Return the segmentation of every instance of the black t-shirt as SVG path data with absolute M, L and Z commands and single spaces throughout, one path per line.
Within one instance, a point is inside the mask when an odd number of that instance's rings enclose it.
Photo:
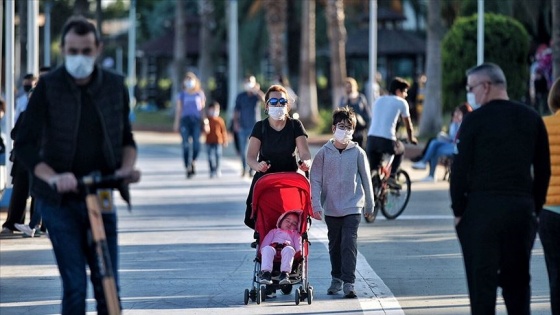
M 287 118 L 285 127 L 281 130 L 277 131 L 271 127 L 267 119 L 259 121 L 254 125 L 251 136 L 261 140 L 261 150 L 258 159 L 260 161 L 270 161 L 270 168 L 266 173 L 271 173 L 287 171 L 297 171 L 298 167 L 295 156 L 296 142 L 296 138 L 300 136 L 308 136 L 302 123 L 298 119 Z

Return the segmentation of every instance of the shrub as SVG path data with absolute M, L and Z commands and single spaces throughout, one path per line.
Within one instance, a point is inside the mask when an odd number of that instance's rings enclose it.
M 526 94 L 529 71 L 527 60 L 529 49 L 529 35 L 521 23 L 509 17 L 493 14 L 485 14 L 484 43 L 484 62 L 493 62 L 501 67 L 507 79 L 508 93 L 511 99 L 522 100 Z M 472 16 L 460 18 L 456 21 L 444 38 L 442 44 L 442 97 L 444 110 L 451 110 L 456 106 L 466 100 L 466 78 L 465 71 L 477 64 L 477 15 Z

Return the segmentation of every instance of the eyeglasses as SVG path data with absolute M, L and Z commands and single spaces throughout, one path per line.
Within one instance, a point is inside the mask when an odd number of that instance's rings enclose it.
M 353 125 L 347 125 L 340 123 L 336 125 L 336 128 L 341 130 L 352 131 L 355 129 L 351 126 Z
M 468 85 L 468 83 L 465 87 L 467 92 L 471 92 L 478 86 L 486 83 L 487 84 L 492 84 L 492 82 L 488 81 L 484 81 L 480 82 L 471 86 Z
M 286 106 L 288 102 L 288 100 L 284 98 L 270 98 L 267 102 L 269 105 L 274 106 Z

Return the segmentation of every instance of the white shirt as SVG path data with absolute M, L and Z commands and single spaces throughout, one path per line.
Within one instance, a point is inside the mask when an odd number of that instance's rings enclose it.
M 410 117 L 409 108 L 407 101 L 399 96 L 393 95 L 385 95 L 376 100 L 372 107 L 372 121 L 368 132 L 368 136 L 374 136 L 394 140 L 396 140 L 396 126 L 399 116 L 405 117 Z

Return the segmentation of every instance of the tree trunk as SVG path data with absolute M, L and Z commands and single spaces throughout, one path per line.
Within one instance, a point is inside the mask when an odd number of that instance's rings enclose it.
M 186 33 L 185 26 L 185 18 L 184 1 L 176 1 L 175 24 L 175 32 L 173 56 L 174 60 L 173 59 L 174 64 L 172 76 L 173 78 L 173 87 L 172 92 L 173 94 L 171 98 L 173 101 L 173 105 L 175 105 L 175 97 L 181 90 L 185 69 L 186 48 L 185 37 Z
M 327 16 L 328 34 L 331 60 L 330 61 L 330 66 L 332 98 L 332 105 L 333 109 L 337 107 L 340 99 L 345 93 L 344 81 L 346 77 L 346 66 L 345 49 L 347 36 L 344 21 L 345 21 L 344 6 L 343 0 L 327 0 L 327 8 L 326 12 Z
M 287 46 L 285 38 L 286 36 L 286 26 L 287 4 L 285 0 L 281 1 L 275 0 L 265 0 L 264 3 L 266 10 L 265 16 L 269 38 L 269 58 L 273 68 L 273 72 L 272 76 L 275 77 L 284 75 L 284 71 L 286 60 L 286 56 L 285 51 Z
M 87 16 L 89 12 L 89 1 L 87 0 L 75 0 L 73 11 L 74 14 L 76 15 L 80 15 Z
M 307 0 L 302 2 L 301 46 L 300 55 L 300 67 L 299 71 L 300 75 L 298 91 L 299 91 L 298 100 L 298 112 L 301 120 L 307 128 L 311 128 L 317 125 L 319 120 L 317 95 L 316 76 L 316 50 L 315 46 L 316 22 L 316 16 L 315 12 L 316 0 Z
M 102 27 L 103 21 L 102 2 L 102 0 L 96 0 L 96 21 L 98 30 L 100 37 L 100 41 L 103 41 L 103 31 Z
M 442 109 L 441 102 L 442 98 L 441 93 L 442 84 L 441 79 L 441 43 L 444 33 L 441 14 L 440 0 L 430 0 L 428 4 L 427 47 L 426 60 L 426 74 L 427 78 L 426 89 L 426 93 L 423 105 L 423 109 L 420 121 L 419 136 L 432 136 L 441 130 L 441 115 Z
M 203 89 L 207 95 L 209 100 L 209 80 L 212 76 L 214 67 L 212 52 L 212 43 L 214 42 L 212 34 L 212 28 L 216 25 L 214 12 L 216 11 L 212 0 L 199 0 L 198 4 L 199 6 L 199 14 L 202 22 L 200 26 L 199 47 L 200 47 L 198 65 L 199 73 L 199 77 Z
M 556 80 L 560 75 L 560 1 L 556 0 L 551 0 L 552 4 L 552 47 L 553 53 L 552 51 L 553 61 L 553 80 Z

